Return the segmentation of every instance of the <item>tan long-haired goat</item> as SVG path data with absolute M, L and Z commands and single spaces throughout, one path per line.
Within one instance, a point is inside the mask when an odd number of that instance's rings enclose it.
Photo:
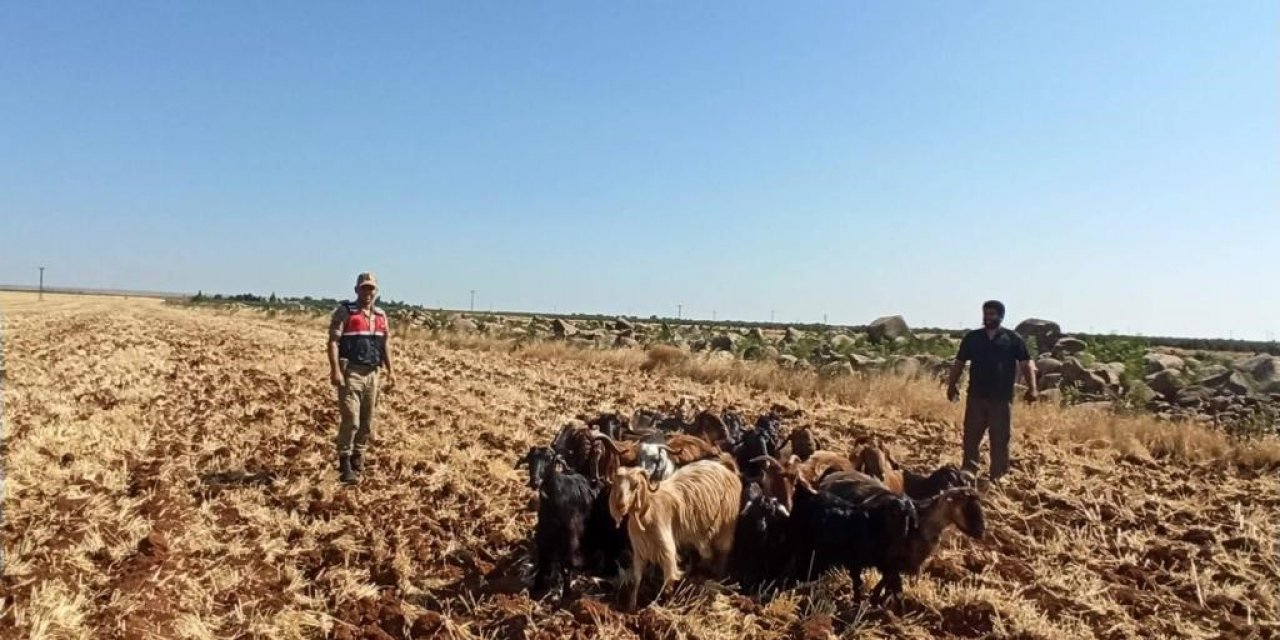
M 722 574 L 732 549 L 741 492 L 741 482 L 738 476 L 719 460 L 709 460 L 694 463 L 678 469 L 672 476 L 656 485 L 651 484 L 643 469 L 621 468 L 615 476 L 609 499 L 610 513 L 619 526 L 625 518 L 632 550 L 631 584 L 624 605 L 629 611 L 635 608 L 641 581 L 648 564 L 659 564 L 663 573 L 663 582 L 658 594 L 684 576 L 678 565 L 679 547 L 691 547 L 718 574 Z

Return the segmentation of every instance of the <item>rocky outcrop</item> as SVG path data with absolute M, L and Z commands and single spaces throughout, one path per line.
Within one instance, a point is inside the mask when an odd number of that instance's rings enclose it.
M 730 334 L 722 334 L 712 338 L 709 343 L 710 349 L 717 351 L 721 351 L 734 352 L 737 342 L 737 336 Z
M 894 340 L 898 338 L 908 338 L 912 335 L 909 328 L 902 315 L 896 315 L 878 318 L 868 325 L 867 330 L 868 338 L 873 342 L 877 343 Z
M 1052 321 L 1034 318 L 1021 321 L 1014 330 L 1026 339 L 1034 338 L 1036 345 L 1037 353 L 1051 353 L 1058 340 L 1062 337 L 1061 329 L 1058 323 Z
M 567 320 L 560 318 L 556 318 L 551 323 L 551 327 L 554 337 L 558 339 L 565 339 L 573 336 L 578 333 L 577 327 Z
M 1144 373 L 1148 375 L 1168 370 L 1177 371 L 1183 371 L 1186 365 L 1183 359 L 1175 355 L 1160 353 L 1148 353 L 1143 359 L 1144 369 Z

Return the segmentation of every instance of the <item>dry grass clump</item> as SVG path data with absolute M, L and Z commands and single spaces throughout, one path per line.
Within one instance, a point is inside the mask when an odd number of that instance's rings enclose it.
M 844 450 L 866 435 L 886 443 L 913 469 L 958 461 L 960 411 L 933 382 L 899 378 L 825 378 L 766 365 L 628 350 L 584 350 L 557 343 L 514 345 L 477 337 L 440 339 L 405 327 L 399 332 L 399 387 L 384 398 L 365 480 L 355 489 L 337 484 L 332 447 L 336 414 L 317 319 L 166 307 L 139 300 L 72 298 L 42 304 L 0 293 L 6 314 L 4 577 L 0 579 L 0 637 L 59 638 L 614 638 L 973 637 L 1026 638 L 1273 637 L 1280 632 L 1279 486 L 1275 477 L 1276 441 L 1234 442 L 1204 428 L 1067 408 L 1019 405 L 1015 414 L 1015 471 L 1001 488 L 984 495 L 990 534 L 980 542 L 949 535 L 894 612 L 854 603 L 843 573 L 761 598 L 743 597 L 730 586 L 690 581 L 669 598 L 633 616 L 611 608 L 612 585 L 583 579 L 570 602 L 532 601 L 525 592 L 532 500 L 510 463 L 531 444 L 548 441 L 559 424 L 581 413 L 658 406 L 683 397 L 700 407 L 735 407 L 748 415 L 781 405 L 804 413 L 788 424 L 810 426 L 826 447 Z

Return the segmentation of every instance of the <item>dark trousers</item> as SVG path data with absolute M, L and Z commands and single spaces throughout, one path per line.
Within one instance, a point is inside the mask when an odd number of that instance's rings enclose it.
M 983 398 L 971 396 L 967 398 L 964 422 L 963 444 L 964 452 L 964 470 L 976 473 L 980 466 L 979 455 L 981 442 L 985 434 L 990 433 L 991 463 L 990 475 L 993 479 L 1003 476 L 1009 469 L 1009 445 L 1011 437 L 1011 401 Z

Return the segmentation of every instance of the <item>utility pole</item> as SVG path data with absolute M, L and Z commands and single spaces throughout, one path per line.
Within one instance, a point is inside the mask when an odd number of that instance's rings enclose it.
M 38 299 L 43 301 L 43 288 L 44 272 L 46 267 L 40 265 L 39 270 L 39 276 Z
M 828 324 L 828 317 L 826 313 L 824 313 L 823 316 L 823 324 L 826 325 Z
M 677 319 L 682 319 L 682 304 L 677 303 Z
M 475 298 L 476 290 L 472 289 L 470 292 L 470 311 L 474 312 L 475 308 Z
M 770 323 L 773 323 L 775 318 L 775 311 L 771 309 L 770 314 Z
M 713 322 L 716 321 L 717 317 L 717 313 L 716 310 L 713 310 L 712 313 L 712 318 Z

